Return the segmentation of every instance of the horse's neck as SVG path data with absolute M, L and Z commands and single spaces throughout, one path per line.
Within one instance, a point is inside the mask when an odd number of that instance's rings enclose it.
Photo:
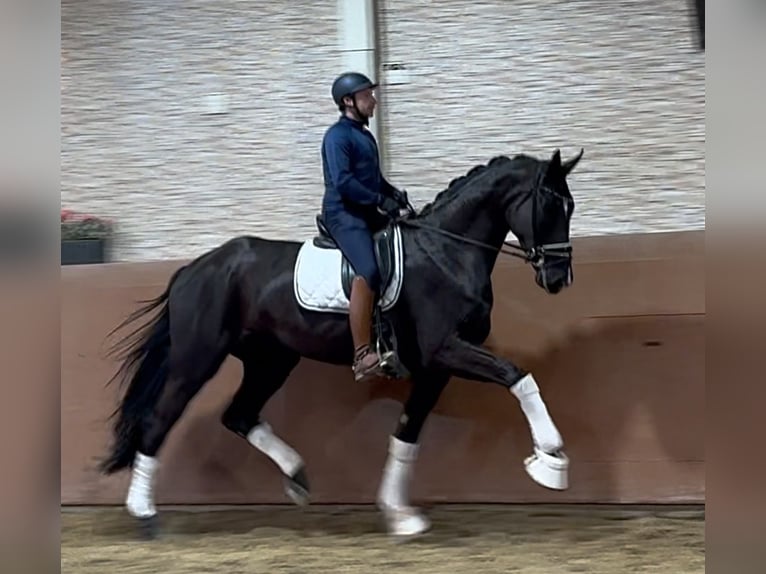
M 446 253 L 463 272 L 472 274 L 477 277 L 484 276 L 488 279 L 494 267 L 500 249 L 509 230 L 503 218 L 493 207 L 489 197 L 478 195 L 463 201 L 455 198 L 448 204 L 442 205 L 424 217 L 424 223 L 444 230 L 470 240 L 482 243 L 485 247 L 478 246 L 469 242 L 462 242 L 456 239 L 445 239 Z
M 424 218 L 425 223 L 459 235 L 491 246 L 499 250 L 509 230 L 504 218 L 487 195 L 477 195 L 461 201 L 459 197 L 455 198 L 448 204 L 442 205 Z

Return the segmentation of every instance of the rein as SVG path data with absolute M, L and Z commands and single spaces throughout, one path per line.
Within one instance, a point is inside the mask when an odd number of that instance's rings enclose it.
M 571 241 L 538 245 L 527 248 L 509 241 L 505 240 L 498 250 L 501 253 L 522 259 L 527 263 L 531 263 L 536 267 L 544 264 L 544 258 L 548 256 L 562 258 L 570 258 L 572 253 L 572 246 Z M 406 218 L 396 217 L 395 222 L 428 230 L 464 243 L 475 245 L 491 251 L 497 254 L 498 248 L 489 244 L 418 221 Z M 552 193 L 541 185 L 546 171 L 541 168 L 537 174 L 533 193 L 542 190 Z M 405 195 L 406 208 L 409 216 L 416 216 L 417 212 Z M 535 203 L 533 209 L 532 218 L 533 240 L 537 216 L 537 204 Z
M 545 255 L 564 258 L 571 256 L 572 248 L 571 242 L 566 242 L 546 244 L 525 248 L 512 242 L 505 240 L 500 248 L 499 252 L 505 254 L 522 259 L 527 263 L 539 262 Z M 478 246 L 494 252 L 498 251 L 497 247 L 468 237 L 464 236 L 430 225 L 425 224 L 419 221 L 403 218 L 395 220 L 398 223 L 432 231 L 458 241 Z M 414 214 L 414 210 L 410 205 L 409 210 L 411 214 Z M 502 249 L 503 247 L 510 248 L 511 250 Z

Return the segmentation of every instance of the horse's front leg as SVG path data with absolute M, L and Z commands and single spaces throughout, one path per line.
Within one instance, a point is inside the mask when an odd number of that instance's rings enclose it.
M 419 439 L 422 428 L 429 414 L 436 404 L 449 379 L 449 372 L 438 373 L 413 373 L 411 393 L 405 405 L 396 431 L 389 439 L 388 455 L 377 497 L 377 503 L 384 516 L 389 533 L 395 536 L 408 537 L 423 533 L 430 528 L 430 522 L 420 511 L 411 505 L 409 489 L 420 446 Z
M 519 400 L 521 408 L 529 424 L 534 446 L 534 453 L 525 460 L 526 469 L 531 478 L 541 485 L 551 489 L 562 490 L 568 488 L 568 459 L 563 452 L 563 440 L 546 407 L 537 384 L 531 373 L 525 372 L 507 360 L 501 359 L 482 347 L 465 342 L 456 336 L 451 336 L 433 358 L 435 363 L 439 368 L 448 369 L 453 375 L 472 380 L 497 383 L 507 388 Z

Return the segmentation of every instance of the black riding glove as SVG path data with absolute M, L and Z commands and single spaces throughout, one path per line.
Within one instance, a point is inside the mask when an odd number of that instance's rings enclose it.
M 379 204 L 380 209 L 385 213 L 391 217 L 394 218 L 398 217 L 400 212 L 400 203 L 391 197 L 383 196 Z
M 393 198 L 403 209 L 407 209 L 409 207 L 409 203 L 407 194 L 406 190 L 402 190 L 394 189 L 393 194 Z

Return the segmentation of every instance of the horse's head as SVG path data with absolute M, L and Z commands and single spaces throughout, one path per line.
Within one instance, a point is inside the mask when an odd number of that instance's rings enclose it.
M 572 159 L 562 164 L 560 153 L 557 149 L 550 160 L 541 161 L 523 153 L 511 158 L 503 155 L 495 157 L 485 165 L 477 165 L 464 176 L 455 179 L 410 221 L 410 225 L 426 227 L 465 242 L 477 244 L 495 251 L 502 248 L 502 243 L 525 252 L 522 256 L 534 267 L 537 285 L 553 295 L 573 283 L 570 237 L 570 222 L 575 206 L 565 179 L 582 157 L 583 150 Z M 521 247 L 504 242 L 509 228 L 519 240 Z
M 582 157 L 583 150 L 575 157 L 563 163 L 558 149 L 549 162 L 539 162 L 536 173 L 532 177 L 532 186 L 529 192 L 521 195 L 510 194 L 505 209 L 505 218 L 508 225 L 519 241 L 535 271 L 535 279 L 538 285 L 550 294 L 555 294 L 572 284 L 573 280 L 571 247 L 570 240 L 570 223 L 575 204 L 565 179 Z

